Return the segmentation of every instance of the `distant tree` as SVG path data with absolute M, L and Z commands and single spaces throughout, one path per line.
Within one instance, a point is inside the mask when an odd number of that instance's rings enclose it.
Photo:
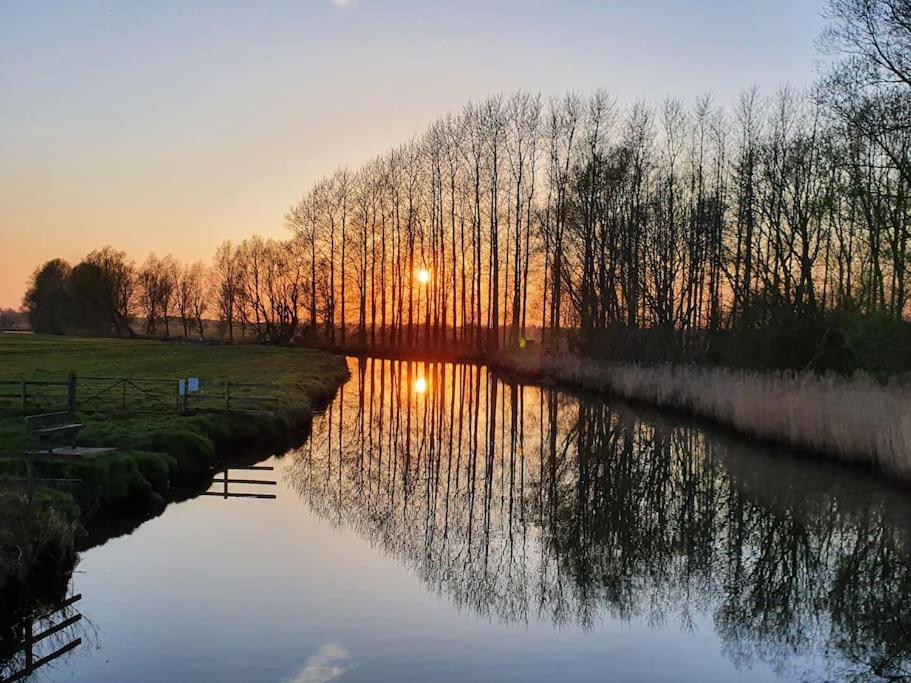
M 145 334 L 153 334 L 159 316 L 156 271 L 155 262 L 156 258 L 153 253 L 146 260 L 139 269 L 137 276 L 137 301 L 138 307 L 145 319 Z
M 75 329 L 101 334 L 115 333 L 121 336 L 134 336 L 130 325 L 131 305 L 135 283 L 134 265 L 127 261 L 125 253 L 108 247 L 89 253 L 72 271 L 69 278 L 69 293 Z
M 175 258 L 170 254 L 160 260 L 158 277 L 159 279 L 159 287 L 160 305 L 163 317 L 163 321 L 165 326 L 165 336 L 170 337 L 170 329 L 169 318 L 176 302 L 176 292 L 179 273 L 179 266 Z
M 71 323 L 74 330 L 99 335 L 107 335 L 111 333 L 111 313 L 113 306 L 110 296 L 111 292 L 105 280 L 105 273 L 95 263 L 81 262 L 73 268 L 69 278 L 68 286 L 69 300 L 71 308 Z
M 137 278 L 138 301 L 142 312 L 146 320 L 145 333 L 153 335 L 157 328 L 157 323 L 164 323 L 166 337 L 170 336 L 169 317 L 176 304 L 176 294 L 178 282 L 179 268 L 175 259 L 171 255 L 159 259 L 153 252 L 145 261 L 139 271 Z
M 217 313 L 226 329 L 229 340 L 233 343 L 234 339 L 234 324 L 237 319 L 241 302 L 242 288 L 242 275 L 236 249 L 229 240 L 219 246 L 216 251 L 209 276 L 211 295 Z
M 209 303 L 207 293 L 208 271 L 204 263 L 200 261 L 190 266 L 189 273 L 190 286 L 189 309 L 197 328 L 201 339 L 204 335 L 203 317 L 208 309 Z
M 29 321 L 33 330 L 39 333 L 64 334 L 69 322 L 69 305 L 68 282 L 71 271 L 70 265 L 62 259 L 53 259 L 41 266 L 33 275 L 23 301 L 24 306 L 28 312 Z
M 182 324 L 184 337 L 189 336 L 189 330 L 193 321 L 190 302 L 192 294 L 191 292 L 193 284 L 189 266 L 184 265 L 178 275 L 175 290 L 175 296 L 176 308 Z
M 102 271 L 106 286 L 110 292 L 110 307 L 109 312 L 114 329 L 121 336 L 135 336 L 130 323 L 133 312 L 133 304 L 136 286 L 136 269 L 133 261 L 128 261 L 125 252 L 116 250 L 107 245 L 103 249 L 91 252 L 83 261 L 94 264 Z
M 179 272 L 176 283 L 174 298 L 177 310 L 181 320 L 185 337 L 189 336 L 191 327 L 196 326 L 201 337 L 203 334 L 202 317 L 207 307 L 205 294 L 206 274 L 205 264 L 198 262 L 191 265 L 185 265 Z
M 290 342 L 297 333 L 300 322 L 300 315 L 306 292 L 303 280 L 305 261 L 302 255 L 304 249 L 297 243 L 284 243 L 255 236 L 240 244 L 236 253 L 243 293 L 242 299 L 241 316 L 254 331 L 259 342 L 269 344 L 284 344 Z

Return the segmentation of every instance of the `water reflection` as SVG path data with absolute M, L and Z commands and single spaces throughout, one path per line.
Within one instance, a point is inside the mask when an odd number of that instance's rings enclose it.
M 93 632 L 79 611 L 80 594 L 66 596 L 68 577 L 61 577 L 53 582 L 53 593 L 44 594 L 24 587 L 19 591 L 28 593 L 12 601 L 3 598 L 4 609 L 0 621 L 0 683 L 29 680 L 44 676 L 51 670 L 67 661 Z
M 622 407 L 552 391 L 504 384 L 475 366 L 352 360 L 352 378 L 286 470 L 289 482 L 321 517 L 354 530 L 405 564 L 429 587 L 462 609 L 507 622 L 543 621 L 589 627 L 601 620 L 641 620 L 693 629 L 699 615 L 709 615 L 729 659 L 744 668 L 759 660 L 782 670 L 822 660 L 813 677 L 901 680 L 911 678 L 911 561 L 908 532 L 911 510 L 903 495 L 859 474 L 774 455 L 687 425 L 640 415 Z
M 341 677 L 349 667 L 350 655 L 346 649 L 336 643 L 327 643 L 320 648 L 317 653 L 310 657 L 301 669 L 282 683 L 327 683 Z

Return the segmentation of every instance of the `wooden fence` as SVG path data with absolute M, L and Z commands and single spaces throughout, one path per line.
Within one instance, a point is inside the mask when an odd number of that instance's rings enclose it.
M 231 472 L 241 472 L 241 477 L 246 472 L 274 471 L 274 467 L 261 465 L 253 466 L 232 466 L 222 470 L 220 478 L 214 478 L 209 490 L 201 495 L 210 496 L 226 499 L 233 498 L 242 498 L 268 500 L 273 500 L 277 498 L 276 494 L 263 492 L 264 489 L 256 487 L 268 487 L 277 485 L 276 480 L 271 480 L 240 478 L 232 476 Z M 240 485 L 242 489 L 237 489 L 236 485 Z
M 71 397 L 73 378 L 63 381 L 53 381 L 20 379 L 14 380 L 0 380 L 0 405 L 15 406 L 23 408 L 69 405 L 71 401 Z
M 101 412 L 159 413 L 168 412 L 186 413 L 198 409 L 245 413 L 269 413 L 281 400 L 281 393 L 277 385 L 233 382 L 226 380 L 199 380 L 196 391 L 189 391 L 189 383 L 185 380 L 173 379 L 137 378 L 70 375 L 65 381 L 32 380 L 0 380 L 0 407 L 54 411 L 59 410 Z
M 82 644 L 82 639 L 72 632 L 82 619 L 82 614 L 71 609 L 73 605 L 81 600 L 82 596 L 77 594 L 41 612 L 23 619 L 15 628 L 20 666 L 5 674 L 0 674 L 0 683 L 11 683 L 34 676 L 38 670 L 74 650 Z M 37 653 L 37 647 L 45 641 L 49 642 L 54 635 L 58 641 L 52 645 L 52 651 L 44 655 Z

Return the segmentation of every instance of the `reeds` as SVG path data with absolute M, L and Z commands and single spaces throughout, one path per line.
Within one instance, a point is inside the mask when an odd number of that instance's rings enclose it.
M 550 378 L 594 390 L 677 410 L 724 425 L 748 436 L 779 442 L 854 463 L 865 464 L 902 477 L 911 477 L 911 387 L 897 383 L 884 385 L 862 375 L 851 378 L 817 376 L 812 373 L 759 373 L 688 365 L 645 367 L 634 365 L 605 366 L 589 360 L 567 355 L 555 356 L 529 354 L 524 356 L 504 356 L 498 363 L 502 368 L 542 378 Z

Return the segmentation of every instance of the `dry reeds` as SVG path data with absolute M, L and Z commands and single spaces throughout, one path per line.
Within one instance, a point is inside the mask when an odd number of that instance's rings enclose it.
M 821 377 L 811 373 L 760 373 L 686 365 L 646 367 L 631 365 L 603 366 L 591 361 L 571 356 L 507 356 L 499 362 L 504 368 L 570 383 L 588 389 L 607 392 L 625 398 L 683 411 L 694 416 L 712 420 L 750 436 L 776 441 L 855 463 L 866 464 L 903 477 L 911 477 L 911 388 L 897 384 L 883 385 L 865 376 L 851 378 Z

